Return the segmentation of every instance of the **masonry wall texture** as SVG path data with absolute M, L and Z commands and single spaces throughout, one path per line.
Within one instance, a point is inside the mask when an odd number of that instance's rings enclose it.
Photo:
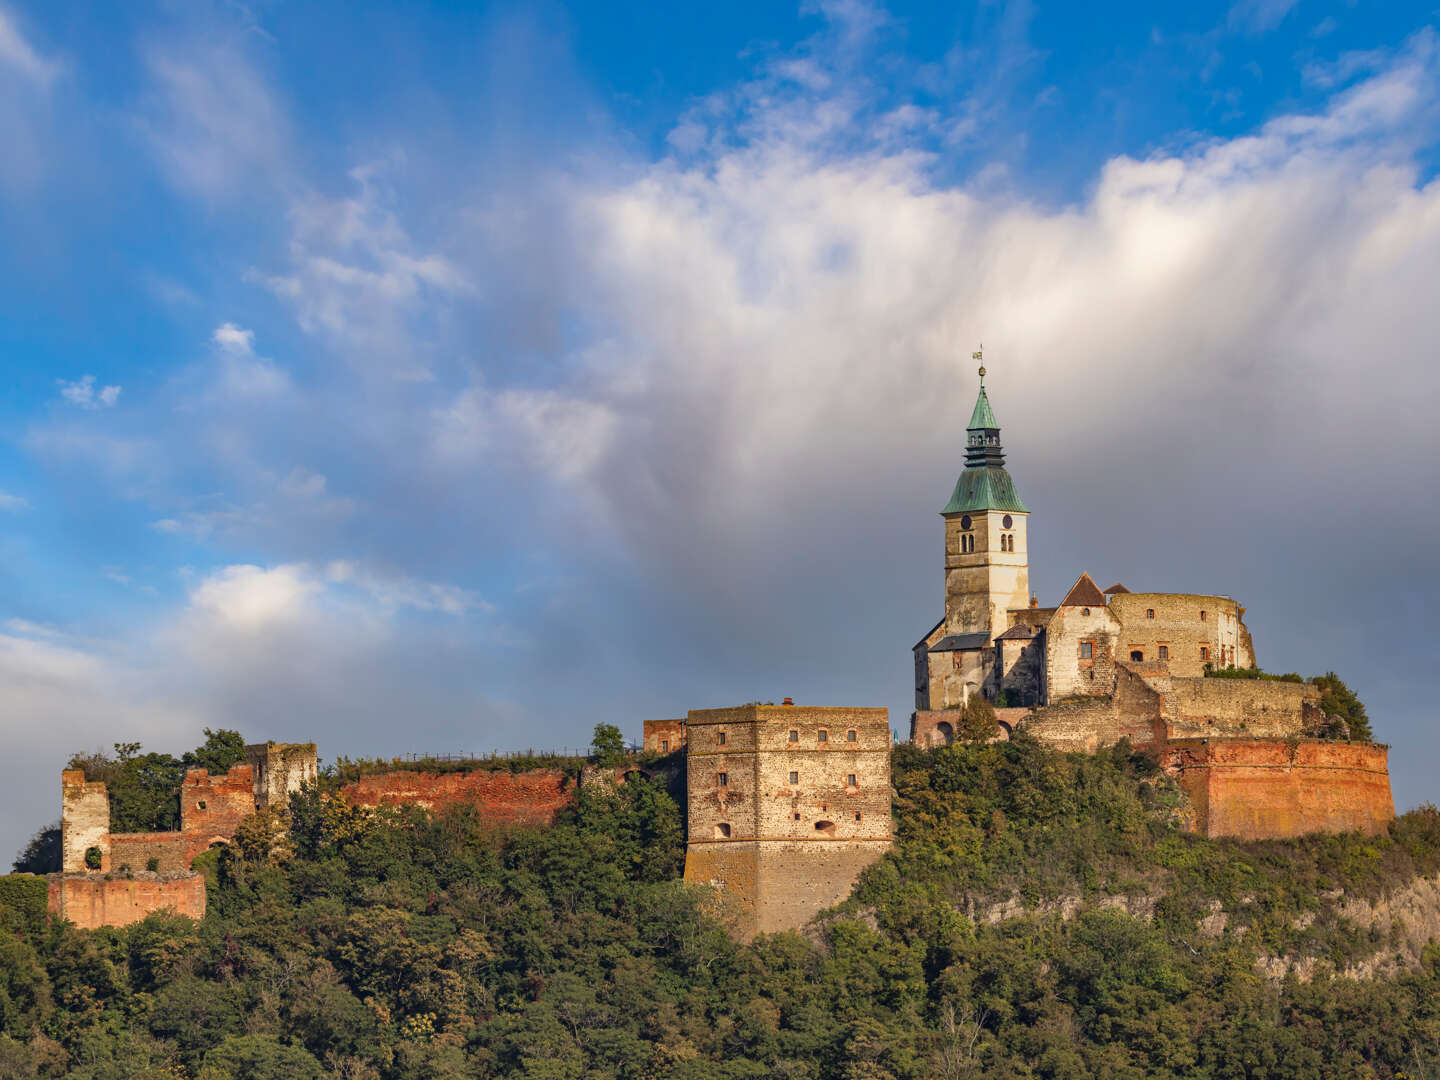
M 247 761 L 253 770 L 254 784 L 254 801 L 256 809 L 264 809 L 271 805 L 285 805 L 290 794 L 299 791 L 304 784 L 314 784 L 318 779 L 318 757 L 316 743 L 283 744 L 271 742 L 247 745 L 245 749 Z
M 109 870 L 110 818 L 107 788 L 103 782 L 86 782 L 83 770 L 64 770 L 62 774 L 62 871 L 84 872 L 88 869 Z M 99 868 L 86 868 L 85 853 L 92 847 L 100 848 L 102 857 Z
M 130 877 L 109 877 L 103 874 L 52 874 L 48 880 L 48 907 L 51 913 L 69 920 L 82 929 L 93 929 L 103 926 L 125 926 L 141 920 L 149 914 L 166 909 L 197 919 L 203 918 L 206 910 L 205 880 L 201 875 L 191 872 L 174 875 L 139 872 Z
M 1164 761 L 1195 804 L 1198 830 L 1209 836 L 1228 836 L 1247 840 L 1297 836 L 1313 832 L 1358 831 L 1373 835 L 1383 834 L 1395 815 L 1388 774 L 1388 747 L 1376 744 L 1349 744 L 1312 740 L 1286 742 L 1260 739 L 1179 740 L 1166 747 Z
M 847 896 L 860 869 L 879 858 L 891 843 L 890 790 L 890 728 L 886 709 L 868 709 L 751 705 L 737 708 L 692 711 L 687 718 L 687 839 L 686 880 L 721 886 L 727 916 L 739 936 L 803 925 L 811 916 Z
M 646 752 L 661 754 L 668 754 L 684 748 L 686 744 L 685 719 L 668 719 L 666 720 L 648 720 L 643 722 L 643 747 Z
M 178 831 L 153 833 L 113 833 L 109 836 L 111 868 L 120 873 L 150 870 L 166 873 L 186 871 L 190 868 L 190 850 L 185 833 Z M 156 864 L 152 869 L 149 863 L 152 858 Z
M 555 815 L 573 799 L 576 785 L 572 778 L 560 770 L 546 769 L 517 773 L 501 770 L 476 769 L 466 772 L 434 773 L 399 770 L 365 776 L 343 787 L 340 794 L 354 804 L 371 807 L 386 805 L 416 805 L 432 810 L 461 805 L 474 805 L 485 819 L 504 824 L 542 825 L 553 823 Z
M 1207 661 L 1219 666 L 1251 667 L 1255 663 L 1248 635 L 1243 635 L 1243 609 L 1232 599 L 1215 595 L 1194 594 L 1126 593 L 1111 595 L 1108 606 L 1122 626 L 1119 659 L 1129 659 L 1131 649 L 1142 651 L 1145 662 L 1158 660 L 1160 645 L 1166 646 L 1172 674 L 1183 677 L 1202 676 Z

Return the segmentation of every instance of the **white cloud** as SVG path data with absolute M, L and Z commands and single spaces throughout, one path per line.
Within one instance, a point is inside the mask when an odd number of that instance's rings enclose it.
M 15 513 L 28 509 L 30 505 L 29 501 L 22 497 L 12 494 L 0 490 L 0 511 Z
M 408 607 L 423 611 L 436 611 L 451 615 L 462 615 L 470 610 L 493 611 L 493 606 L 482 601 L 471 592 L 456 586 L 415 580 L 407 575 L 385 575 L 351 561 L 337 560 L 326 565 L 325 576 L 328 581 L 362 590 L 367 593 L 386 609 Z
M 217 200 L 243 193 L 254 194 L 258 186 L 282 183 L 288 171 L 289 139 L 287 120 L 263 81 L 241 52 L 189 40 L 150 46 L 145 55 L 151 88 L 139 122 L 159 163 L 176 187 L 207 199 Z
M 80 379 L 72 382 L 57 380 L 62 397 L 67 401 L 82 408 L 92 409 L 113 407 L 118 401 L 122 388 L 117 385 L 108 385 L 97 389 L 95 376 L 87 374 Z
M 249 633 L 265 632 L 282 623 L 294 622 L 310 613 L 312 598 L 324 588 L 300 566 L 285 565 L 267 569 L 251 565 L 237 565 L 227 567 L 202 581 L 190 594 L 191 609 L 213 619 L 228 630 Z
M 212 335 L 212 341 L 218 345 L 227 352 L 244 355 L 253 355 L 254 334 L 252 330 L 242 329 L 233 324 L 227 322 L 218 327 Z
M 415 356 L 415 336 L 424 320 L 453 295 L 469 291 L 470 285 L 459 265 L 441 253 L 423 250 L 403 227 L 390 204 L 392 194 L 385 178 L 404 162 L 373 163 L 350 171 L 357 193 L 348 198 L 303 197 L 291 202 L 290 266 L 282 274 L 253 269 L 248 277 L 293 305 L 300 327 L 345 349 L 355 362 L 379 362 L 391 377 L 407 381 L 425 381 L 432 376 Z
M 63 70 L 59 62 L 44 57 L 24 38 L 14 20 L 4 8 L 0 6 L 0 65 L 7 65 L 27 79 L 42 87 L 48 88 Z
M 227 322 L 216 328 L 211 339 L 218 351 L 221 367 L 218 389 L 222 394 L 243 398 L 274 398 L 290 392 L 293 388 L 290 377 L 271 360 L 256 355 L 254 349 L 254 332 Z

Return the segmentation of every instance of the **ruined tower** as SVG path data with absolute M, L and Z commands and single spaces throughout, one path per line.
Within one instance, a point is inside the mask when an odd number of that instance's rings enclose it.
M 738 936 L 798 928 L 820 911 L 846 898 L 861 870 L 881 857 L 891 844 L 890 735 L 887 709 L 752 705 L 735 708 L 690 711 L 686 724 L 688 829 L 685 880 L 715 886 L 722 915 Z

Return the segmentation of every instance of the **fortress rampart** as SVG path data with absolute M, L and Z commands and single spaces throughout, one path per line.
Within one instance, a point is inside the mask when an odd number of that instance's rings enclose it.
M 505 770 L 476 769 L 471 771 L 438 773 L 400 770 L 366 775 L 343 786 L 340 795 L 359 806 L 416 805 L 432 811 L 459 805 L 474 805 L 486 820 L 507 824 L 544 825 L 552 823 L 556 814 L 572 800 L 577 786 L 573 778 L 559 769 L 539 769 L 516 773 Z
M 52 874 L 48 880 L 48 908 L 54 914 L 69 920 L 81 929 L 93 929 L 103 926 L 125 926 L 141 920 L 150 914 L 165 910 L 196 919 L 203 918 L 206 910 L 205 880 L 201 875 L 191 872 L 174 875 L 141 872 L 132 876 L 114 877 L 104 874 Z
M 1247 840 L 1290 837 L 1316 832 L 1358 831 L 1372 835 L 1382 834 L 1395 815 L 1388 774 L 1388 747 L 1377 744 L 1350 744 L 1316 740 L 1279 741 L 1264 739 L 1185 739 L 1170 742 L 1164 750 L 1163 766 L 1175 775 L 1196 808 L 1197 829 L 1209 837 L 1233 837 Z

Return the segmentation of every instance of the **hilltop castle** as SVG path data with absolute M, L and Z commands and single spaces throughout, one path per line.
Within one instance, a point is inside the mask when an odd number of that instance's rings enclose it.
M 1214 669 L 1253 669 L 1256 656 L 1241 604 L 1221 594 L 1134 593 L 1118 583 L 1103 591 L 1083 572 L 1057 605 L 1043 608 L 1029 593 L 1028 512 L 1008 472 L 982 369 L 980 388 L 968 429 L 965 467 L 944 510 L 945 615 L 914 647 L 915 699 L 910 741 L 926 747 L 954 741 L 967 705 L 976 696 L 996 705 L 996 739 L 1006 739 L 1020 726 L 1057 749 L 1092 752 L 1123 740 L 1151 752 L 1191 799 L 1195 832 L 1252 839 L 1341 831 L 1383 832 L 1394 814 L 1384 745 L 1339 738 L 1315 685 L 1255 678 L 1211 678 Z M 683 770 L 687 822 L 686 881 L 712 886 L 730 928 L 739 935 L 798 928 L 848 895 L 860 873 L 891 846 L 891 730 L 885 708 L 799 706 L 784 703 L 691 711 L 684 720 L 646 721 L 643 746 L 658 757 L 612 769 L 586 768 L 580 782 L 624 783 L 633 774 Z M 78 770 L 62 773 L 62 872 L 50 876 L 50 908 L 82 926 L 123 925 L 161 908 L 203 916 L 205 883 L 190 867 L 194 856 L 231 838 L 244 816 L 279 802 L 318 776 L 315 744 L 265 744 L 246 747 L 247 760 L 219 778 L 194 769 L 183 780 L 178 832 L 111 834 L 107 791 Z M 340 793 L 355 804 L 472 805 L 491 820 L 544 825 L 574 796 L 573 777 L 552 767 L 518 774 L 398 770 L 361 776 Z
M 1057 606 L 1043 608 L 1029 592 L 1028 512 L 1006 467 L 998 426 L 980 368 L 980 388 L 968 427 L 965 466 L 944 509 L 945 615 L 914 647 L 916 709 L 911 722 L 911 741 L 928 747 L 953 741 L 964 705 L 976 694 L 997 706 L 998 738 L 1006 738 L 1020 725 L 1059 749 L 1093 751 L 1123 739 L 1153 751 L 1191 797 L 1198 832 L 1255 839 L 1325 831 L 1382 831 L 1393 815 L 1385 746 L 1334 739 L 1336 724 L 1321 708 L 1319 688 L 1310 684 L 1246 678 L 1208 678 L 1213 670 L 1255 668 L 1255 653 L 1243 606 L 1224 595 L 1133 592 L 1119 582 L 1102 591 L 1088 573 L 1082 573 Z

